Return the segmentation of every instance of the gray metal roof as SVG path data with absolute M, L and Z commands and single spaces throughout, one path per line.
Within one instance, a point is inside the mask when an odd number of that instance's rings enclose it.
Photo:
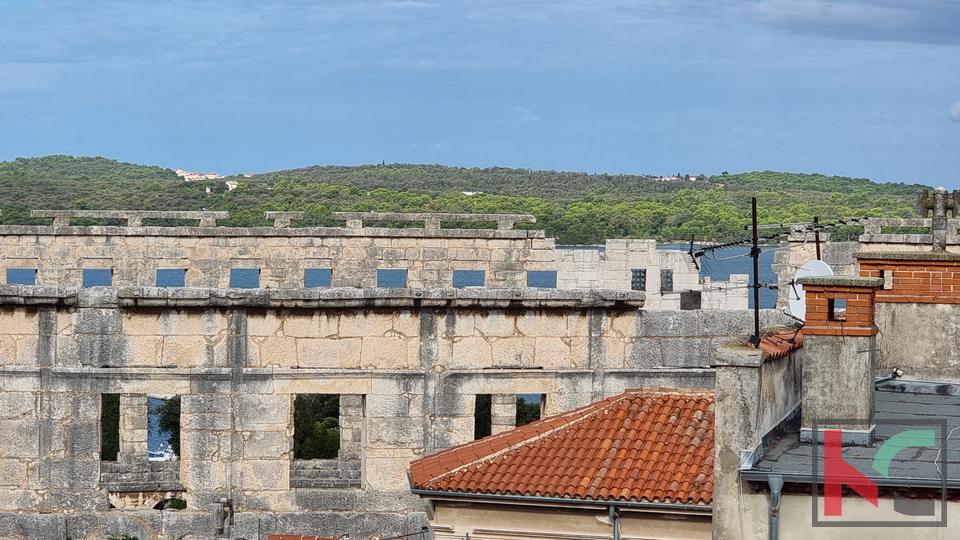
M 847 446 L 842 449 L 843 459 L 880 485 L 924 487 L 942 487 L 941 464 L 946 460 L 947 486 L 960 488 L 960 394 L 960 386 L 948 383 L 923 383 L 903 381 L 891 381 L 881 384 L 882 389 L 876 391 L 876 414 L 877 424 L 874 442 L 868 446 Z M 765 449 L 762 457 L 752 468 L 741 472 L 743 479 L 759 481 L 772 474 L 782 475 L 786 482 L 808 483 L 812 480 L 814 449 L 812 443 L 800 441 L 799 417 L 788 426 L 786 432 L 774 439 Z M 879 448 L 893 436 L 902 431 L 934 429 L 937 433 L 934 447 L 912 447 L 901 450 L 890 463 L 888 476 L 884 476 L 872 467 Z M 817 449 L 822 476 L 822 446 Z M 942 428 L 934 422 L 946 422 L 945 434 L 941 437 Z

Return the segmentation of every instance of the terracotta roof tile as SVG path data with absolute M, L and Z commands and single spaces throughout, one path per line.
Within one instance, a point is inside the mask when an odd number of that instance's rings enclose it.
M 776 333 L 761 339 L 759 348 L 764 351 L 766 359 L 773 360 L 782 358 L 792 352 L 801 348 L 803 344 L 803 335 L 798 331 L 790 330 Z
M 635 390 L 577 409 L 522 426 L 510 431 L 454 447 L 414 461 L 410 467 L 414 487 L 423 490 L 513 495 L 535 495 L 547 497 L 694 504 L 711 504 L 713 483 L 714 395 L 711 391 L 664 389 Z

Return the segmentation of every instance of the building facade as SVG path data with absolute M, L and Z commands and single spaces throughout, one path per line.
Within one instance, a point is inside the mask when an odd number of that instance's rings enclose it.
M 409 491 L 407 468 L 415 458 L 474 439 L 476 395 L 491 395 L 499 405 L 500 429 L 512 428 L 511 406 L 517 395 L 540 395 L 544 416 L 565 411 L 638 387 L 713 388 L 716 349 L 753 326 L 751 312 L 706 307 L 746 307 L 746 290 L 731 284 L 703 284 L 683 252 L 661 253 L 648 241 L 609 241 L 606 253 L 559 250 L 541 232 L 512 229 L 524 216 L 346 214 L 344 228 L 294 228 L 295 213 L 271 213 L 275 228 L 216 228 L 217 213 L 49 211 L 34 214 L 55 220 L 51 226 L 0 226 L 0 403 L 0 538 L 73 539 L 128 535 L 147 540 L 170 538 L 263 538 L 276 533 L 382 538 L 420 532 L 428 523 L 423 502 Z M 332 460 L 298 460 L 293 454 L 293 400 L 300 394 L 335 395 L 339 402 L 340 454 Z M 181 455 L 178 461 L 148 461 L 148 395 L 180 396 Z M 105 396 L 119 396 L 118 459 L 102 460 Z M 498 229 L 446 229 L 441 222 L 488 220 Z M 363 226 L 405 219 L 423 220 L 423 228 L 400 229 Z M 683 292 L 699 292 L 700 309 L 679 310 Z M 70 219 L 112 219 L 117 225 L 75 226 Z M 186 501 L 185 510 L 156 510 L 169 497 Z M 787 318 L 765 311 L 765 325 L 783 324 Z M 199 226 L 162 226 L 178 220 L 199 220 Z

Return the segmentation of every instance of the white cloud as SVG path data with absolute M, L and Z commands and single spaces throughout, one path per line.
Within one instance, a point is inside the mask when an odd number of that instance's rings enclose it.
M 528 109 L 524 108 L 518 106 L 513 108 L 512 110 L 520 115 L 519 120 L 524 123 L 527 123 L 539 121 L 539 117 Z
M 951 106 L 950 111 L 951 116 L 954 121 L 960 122 L 960 100 Z

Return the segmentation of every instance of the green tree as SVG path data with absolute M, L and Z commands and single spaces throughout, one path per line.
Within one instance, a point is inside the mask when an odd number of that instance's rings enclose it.
M 534 402 L 528 402 L 522 397 L 518 396 L 516 400 L 516 426 L 521 426 L 540 419 L 541 411 L 541 407 L 540 403 Z
M 335 394 L 298 394 L 294 401 L 294 459 L 337 459 L 340 443 L 339 418 L 339 396 Z

